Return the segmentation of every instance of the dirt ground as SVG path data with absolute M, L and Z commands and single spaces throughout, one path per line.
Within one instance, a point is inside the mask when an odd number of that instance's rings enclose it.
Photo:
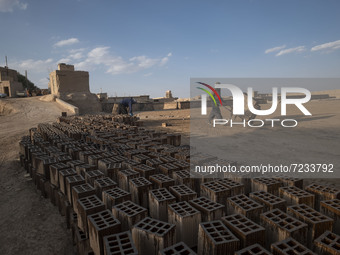
M 0 99 L 0 230 L 0 254 L 73 254 L 73 247 L 71 241 L 71 234 L 66 228 L 65 220 L 51 203 L 37 192 L 31 179 L 24 176 L 25 172 L 20 166 L 18 159 L 18 143 L 21 137 L 28 134 L 28 129 L 42 122 L 54 121 L 64 110 L 55 103 L 42 101 L 37 98 L 23 98 L 21 99 Z M 340 135 L 339 131 L 340 121 L 340 99 L 328 100 L 313 101 L 308 104 L 308 108 L 313 112 L 313 116 L 304 118 L 299 120 L 299 128 L 293 136 L 290 132 L 267 128 L 261 131 L 255 131 L 247 129 L 229 129 L 223 134 L 229 138 L 227 143 L 219 141 L 220 146 L 225 146 L 229 158 L 240 163 L 252 162 L 252 163 L 280 157 L 280 151 L 298 159 L 306 158 L 306 148 L 309 148 L 308 160 L 320 155 L 327 160 L 340 160 Z M 145 126 L 155 129 L 182 133 L 182 144 L 189 144 L 190 120 L 190 110 L 165 110 L 163 111 L 142 112 L 137 114 L 144 122 Z M 200 131 L 204 134 L 216 135 L 208 128 Z M 325 183 L 334 183 L 339 187 L 339 180 L 326 180 Z M 297 111 L 290 111 L 290 116 L 296 116 Z M 165 122 L 171 125 L 167 127 L 160 127 Z M 267 143 L 262 142 L 265 136 Z M 252 154 L 247 150 L 252 148 Z M 233 148 L 229 145 L 238 145 Z M 335 167 L 339 170 L 339 164 Z M 250 147 L 255 143 L 255 147 Z
M 70 232 L 66 228 L 65 220 L 59 213 L 58 209 L 51 204 L 50 200 L 44 199 L 36 189 L 31 178 L 25 177 L 25 171 L 21 168 L 18 159 L 18 144 L 21 137 L 28 134 L 28 129 L 35 126 L 41 122 L 55 121 L 64 109 L 60 108 L 55 102 L 45 102 L 41 101 L 37 98 L 22 98 L 20 99 L 0 99 L 0 206 L 0 254 L 73 254 L 73 249 Z

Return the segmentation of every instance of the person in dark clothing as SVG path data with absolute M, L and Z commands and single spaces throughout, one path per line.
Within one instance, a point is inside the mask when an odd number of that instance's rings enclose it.
M 130 114 L 128 115 L 133 116 L 132 107 L 132 105 L 136 103 L 136 102 L 132 97 L 130 98 L 126 98 L 120 101 L 119 105 L 118 106 L 118 114 Z

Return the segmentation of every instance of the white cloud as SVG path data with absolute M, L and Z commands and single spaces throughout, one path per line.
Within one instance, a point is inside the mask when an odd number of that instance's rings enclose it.
M 340 40 L 335 41 L 331 42 L 330 42 L 318 45 L 311 48 L 311 52 L 312 51 L 326 50 L 330 51 L 338 49 L 340 49 Z
M 29 59 L 13 63 L 14 69 L 17 69 L 22 72 L 23 71 L 25 70 L 37 72 L 46 72 L 47 69 L 52 65 L 53 65 L 53 59 L 51 58 L 44 60 L 37 60 Z
M 79 42 L 80 41 L 76 38 L 70 38 L 68 39 L 59 41 L 53 45 L 56 47 L 61 47 L 75 44 Z
M 17 8 L 22 10 L 26 10 L 28 6 L 28 4 L 24 2 L 22 2 L 18 0 L 0 0 L 0 12 L 12 12 Z
M 150 58 L 144 55 L 140 56 L 136 56 L 126 60 L 119 56 L 115 56 L 110 53 L 110 47 L 98 47 L 91 50 L 87 55 L 86 59 L 80 62 L 75 64 L 77 69 L 88 70 L 95 68 L 97 66 L 104 66 L 107 73 L 116 74 L 124 74 L 137 72 L 141 70 L 145 70 L 155 66 L 161 66 L 168 62 L 169 58 L 173 54 L 169 53 L 165 58 Z
M 265 50 L 265 54 L 271 53 L 277 51 L 279 51 L 285 48 L 287 46 L 285 45 L 281 45 L 283 46 L 279 46 L 275 47 Z
M 275 55 L 277 56 L 281 56 L 283 55 L 292 53 L 297 52 L 302 52 L 306 50 L 305 47 L 306 46 L 297 46 L 299 47 L 285 49 L 280 51 Z

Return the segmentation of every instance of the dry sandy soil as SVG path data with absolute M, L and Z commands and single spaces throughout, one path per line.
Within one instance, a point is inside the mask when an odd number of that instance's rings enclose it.
M 0 99 L 0 230 L 0 254 L 72 254 L 71 234 L 67 229 L 63 217 L 59 215 L 57 208 L 52 205 L 49 200 L 42 198 L 39 192 L 37 192 L 31 179 L 26 177 L 24 171 L 20 166 L 18 159 L 18 143 L 21 137 L 27 134 L 29 128 L 34 127 L 39 123 L 44 122 L 55 121 L 56 117 L 63 111 L 56 103 L 42 101 L 37 98 L 24 98 L 22 99 Z M 311 101 L 306 107 L 314 114 L 310 117 L 297 117 L 298 111 L 289 108 L 290 117 L 294 116 L 299 119 L 299 128 L 293 134 L 285 130 L 266 128 L 262 130 L 238 129 L 225 129 L 223 135 L 229 138 L 226 140 L 218 139 L 217 144 L 226 150 L 229 159 L 242 163 L 253 163 L 280 158 L 285 159 L 284 153 L 288 153 L 289 158 L 303 159 L 310 160 L 316 157 L 331 161 L 339 162 L 340 154 L 340 99 Z M 190 110 L 165 110 L 163 111 L 144 112 L 136 114 L 144 121 L 146 127 L 163 130 L 182 133 L 182 144 L 189 144 L 190 120 Z M 213 136 L 217 134 L 209 126 L 199 132 Z M 334 183 L 339 187 L 339 180 L 326 180 L 327 183 Z M 172 125 L 165 128 L 160 127 L 164 121 Z M 223 116 L 228 113 L 223 111 Z M 339 164 L 335 167 L 339 170 Z M 278 112 L 272 115 L 277 116 Z
M 0 254 L 73 254 L 73 249 L 70 232 L 66 228 L 65 220 L 59 213 L 56 207 L 51 204 L 49 200 L 43 198 L 35 188 L 31 178 L 25 177 L 25 171 L 21 168 L 18 159 L 18 144 L 21 137 L 28 134 L 28 129 L 35 126 L 41 122 L 55 121 L 64 109 L 60 108 L 55 102 L 45 102 L 41 101 L 37 98 L 23 98 L 21 99 L 0 99 L 0 211 Z

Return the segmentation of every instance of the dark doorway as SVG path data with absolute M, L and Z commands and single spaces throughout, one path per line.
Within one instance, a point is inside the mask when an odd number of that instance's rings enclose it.
M 4 87 L 4 93 L 8 95 L 6 96 L 10 96 L 9 91 L 9 87 Z

